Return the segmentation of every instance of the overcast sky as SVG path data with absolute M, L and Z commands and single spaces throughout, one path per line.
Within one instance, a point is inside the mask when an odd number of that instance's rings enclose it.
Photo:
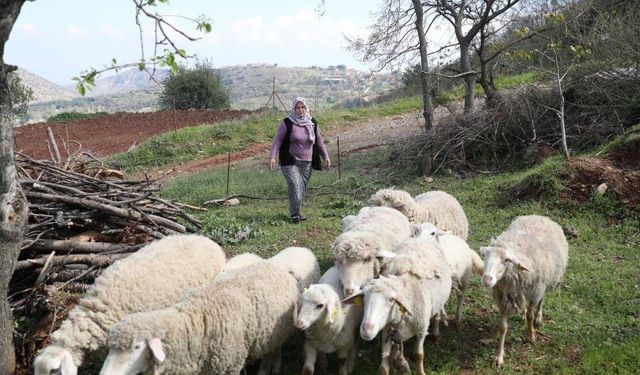
M 246 0 L 242 1 L 224 0 L 172 0 L 169 6 L 159 5 L 155 9 L 158 13 L 195 17 L 203 13 L 212 20 L 213 31 L 196 42 L 180 41 L 180 45 L 188 52 L 197 54 L 200 58 L 209 58 L 216 67 L 240 64 L 259 63 L 278 64 L 282 66 L 325 66 L 342 64 L 367 71 L 369 66 L 356 61 L 350 52 L 345 50 L 346 43 L 343 35 L 366 35 L 367 26 L 371 23 L 370 12 L 379 2 L 375 0 L 326 0 L 325 14 L 320 18 L 315 10 L 319 0 L 276 0 L 272 1 Z M 59 84 L 70 84 L 72 77 L 91 67 L 101 68 L 115 58 L 120 62 L 135 62 L 140 58 L 139 35 L 135 20 L 135 9 L 131 0 L 39 0 L 24 4 L 5 49 L 5 62 L 16 65 Z M 194 30 L 194 26 L 175 19 L 186 30 Z M 147 24 L 148 36 L 152 36 L 151 24 Z

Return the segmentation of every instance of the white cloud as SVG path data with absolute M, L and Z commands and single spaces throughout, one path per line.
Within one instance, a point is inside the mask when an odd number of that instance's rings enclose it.
M 106 25 L 101 27 L 99 31 L 104 35 L 114 38 L 119 39 L 126 39 L 126 34 L 114 28 L 110 25 Z
M 260 16 L 241 18 L 232 24 L 234 43 L 270 44 L 274 47 L 281 47 L 285 45 L 310 44 L 325 48 L 343 48 L 345 44 L 344 35 L 355 36 L 365 35 L 367 31 L 352 21 L 344 20 L 334 21 L 323 18 L 319 18 L 315 12 L 303 9 L 292 16 L 282 16 L 268 23 Z
M 83 38 L 89 36 L 89 33 L 86 31 L 73 24 L 71 24 L 67 26 L 66 30 L 68 35 L 75 37 L 79 37 Z

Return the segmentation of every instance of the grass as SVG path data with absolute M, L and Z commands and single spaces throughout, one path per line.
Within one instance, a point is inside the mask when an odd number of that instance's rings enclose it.
M 495 78 L 495 86 L 497 90 L 500 90 L 516 86 L 529 85 L 539 80 L 540 78 L 539 74 L 535 72 L 528 72 L 510 76 L 503 76 Z M 448 103 L 461 100 L 464 98 L 466 87 L 464 84 L 459 84 L 449 91 L 441 94 L 440 98 L 443 103 Z M 475 84 L 475 97 L 484 97 L 484 90 L 479 84 Z
M 553 176 L 562 173 L 562 162 L 553 160 L 531 171 L 463 179 L 439 177 L 427 185 L 411 175 L 395 176 L 392 183 L 380 162 L 386 158 L 383 150 L 351 155 L 343 161 L 343 184 L 338 184 L 335 170 L 314 174 L 304 211 L 310 220 L 297 225 L 289 224 L 284 182 L 280 173 L 236 164 L 231 174 L 230 193 L 277 199 L 243 199 L 240 206 L 214 209 L 198 214 L 205 222 L 205 232 L 218 239 L 230 253 L 237 254 L 249 251 L 268 257 L 287 246 L 305 246 L 314 250 L 324 271 L 332 265 L 330 243 L 340 233 L 340 217 L 357 212 L 378 188 L 394 185 L 413 194 L 435 189 L 445 190 L 457 197 L 465 209 L 470 222 L 470 245 L 475 249 L 503 231 L 516 215 L 539 214 L 548 216 L 577 233 L 577 237 L 570 239 L 570 262 L 563 282 L 557 290 L 549 293 L 545 302 L 545 317 L 541 332 L 550 338 L 533 345 L 521 341 L 524 323 L 521 317 L 512 317 L 507 337 L 505 366 L 499 370 L 492 364 L 497 345 L 497 311 L 491 301 L 488 291 L 480 287 L 478 276 L 474 277 L 464 309 L 463 325 L 459 331 L 444 327 L 441 342 L 428 341 L 425 345 L 425 367 L 429 373 L 634 373 L 640 366 L 640 272 L 638 268 L 640 261 L 640 222 L 637 216 L 610 217 L 619 209 L 616 201 L 595 199 L 579 205 L 557 200 L 512 200 L 505 203 L 502 192 L 533 175 L 547 176 L 549 193 L 560 187 Z M 164 196 L 195 204 L 226 195 L 226 168 L 217 169 L 175 180 L 163 189 Z M 379 344 L 375 341 L 364 343 L 356 364 L 356 374 L 376 374 L 379 363 Z M 297 337 L 285 347 L 284 373 L 299 373 L 302 365 L 301 337 Z M 454 306 L 450 303 L 448 309 L 452 316 Z
M 236 120 L 179 129 L 175 132 L 162 134 L 148 139 L 135 149 L 126 153 L 117 154 L 108 160 L 111 164 L 129 172 L 136 172 L 184 163 L 191 160 L 206 158 L 226 153 L 230 151 L 234 152 L 243 150 L 254 144 L 271 142 L 277 126 L 285 115 L 281 112 L 269 112 L 253 115 L 241 120 Z M 360 121 L 377 117 L 398 115 L 413 110 L 419 109 L 421 105 L 420 98 L 415 97 L 396 100 L 381 106 L 376 106 L 351 110 L 337 110 L 314 113 L 314 117 L 319 121 L 322 132 L 327 132 L 347 125 L 355 121 Z

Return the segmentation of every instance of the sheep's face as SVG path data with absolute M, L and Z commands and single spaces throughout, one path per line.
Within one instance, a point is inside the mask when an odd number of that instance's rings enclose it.
M 344 258 L 336 260 L 336 267 L 340 275 L 340 279 L 343 286 L 343 292 L 345 296 L 350 296 L 358 292 L 363 284 L 375 276 L 376 260 L 374 255 L 364 257 L 363 259 L 354 259 Z
M 113 347 L 110 350 L 99 375 L 137 375 L 143 373 L 147 373 L 154 366 L 154 362 L 158 364 L 164 362 L 165 356 L 160 339 L 156 338 L 149 340 L 141 340 L 134 343 L 131 348 L 125 350 Z
M 49 375 L 53 373 L 63 375 L 76 375 L 78 367 L 74 364 L 71 353 L 67 349 L 53 345 L 44 349 L 34 360 L 34 371 L 35 375 Z
M 509 267 L 515 267 L 519 271 L 529 271 L 529 267 L 525 265 L 521 259 L 514 255 L 512 251 L 504 247 L 498 247 L 491 246 L 487 247 L 480 247 L 480 253 L 484 262 L 484 271 L 481 282 L 483 286 L 490 288 L 494 287 L 498 281 L 502 279 Z
M 361 303 L 357 300 L 362 297 L 364 306 L 364 313 L 360 328 L 360 336 L 366 341 L 370 341 L 374 339 L 380 331 L 386 327 L 389 323 L 398 323 L 403 313 L 407 312 L 403 298 L 389 285 L 388 278 L 382 277 L 370 281 L 363 287 L 362 291 L 352 297 L 344 300 L 345 303 L 352 303 L 356 304 Z
M 295 321 L 295 327 L 301 330 L 305 330 L 321 319 L 325 319 L 331 323 L 335 321 L 338 310 L 337 301 L 337 296 L 331 298 L 331 292 L 335 293 L 329 285 L 316 284 L 311 286 L 301 294 L 301 300 L 300 309 Z
M 413 226 L 413 232 L 416 234 L 415 237 L 423 238 L 429 241 L 429 242 L 439 244 L 439 237 L 448 233 L 440 229 L 431 223 L 426 222 L 421 224 Z

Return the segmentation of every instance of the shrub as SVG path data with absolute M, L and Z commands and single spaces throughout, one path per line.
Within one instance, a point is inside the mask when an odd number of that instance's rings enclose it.
M 53 116 L 49 117 L 47 120 L 48 123 L 61 123 L 86 120 L 101 116 L 109 114 L 106 112 L 84 113 L 73 111 L 71 112 L 62 112 Z
M 216 110 L 229 108 L 230 102 L 228 94 L 221 82 L 219 74 L 216 70 L 212 68 L 210 62 L 198 62 L 195 67 L 191 69 L 183 67 L 179 69 L 178 73 L 165 79 L 162 84 L 163 88 L 159 98 L 159 104 L 162 109 L 178 109 L 182 110 L 193 109 L 209 109 Z

